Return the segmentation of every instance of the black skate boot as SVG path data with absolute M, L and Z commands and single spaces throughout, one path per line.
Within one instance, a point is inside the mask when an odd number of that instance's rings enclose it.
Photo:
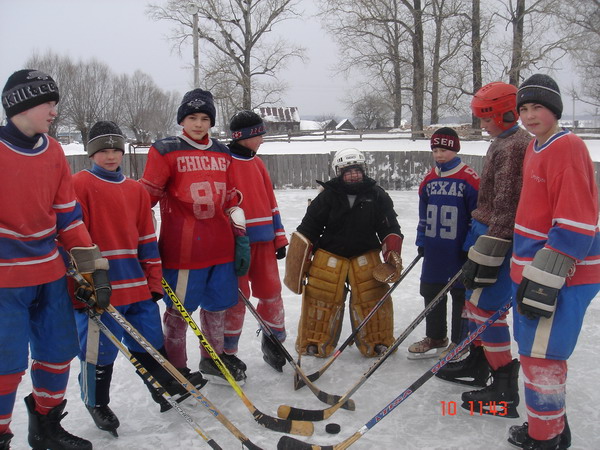
M 14 435 L 10 433 L 7 433 L 0 435 L 0 450 L 9 450 L 10 448 L 10 442 Z
M 86 405 L 87 409 L 94 421 L 97 427 L 101 430 L 107 431 L 114 436 L 118 437 L 117 429 L 121 425 L 118 419 L 114 413 L 108 405 L 98 406 L 94 406 L 94 407 Z
M 28 442 L 33 450 L 60 449 L 58 450 L 92 450 L 92 443 L 86 440 L 73 435 L 64 430 L 59 422 L 65 417 L 67 413 L 63 413 L 68 400 L 63 400 L 60 404 L 55 407 L 46 415 L 42 415 L 35 411 L 35 402 L 32 393 L 24 399 L 28 411 L 29 421 L 29 427 Z
M 218 384 L 228 385 L 229 383 L 223 373 L 219 369 L 214 361 L 210 357 L 208 358 L 203 357 L 199 365 L 199 368 L 203 375 L 209 380 Z M 241 385 L 245 383 L 246 375 L 244 371 L 229 364 L 225 361 L 223 361 L 225 365 L 236 382 Z M 222 359 L 222 355 L 218 355 Z
M 247 368 L 246 364 L 234 354 L 230 354 L 222 353 L 221 358 L 225 364 L 229 367 L 234 367 L 244 372 L 248 369 Z
M 558 447 L 530 447 L 532 446 L 527 447 L 526 445 L 532 445 L 540 442 L 541 441 L 536 441 L 529 437 L 528 432 L 528 422 L 523 423 L 523 425 L 510 426 L 509 433 L 508 442 L 518 448 L 525 448 L 529 449 L 540 448 L 555 448 L 561 450 L 567 450 L 571 445 L 571 434 L 569 425 L 567 420 L 567 416 L 565 414 L 565 426 L 561 434 L 557 436 L 558 440 Z M 530 443 L 529 441 L 534 441 Z
M 209 381 L 204 378 L 200 372 L 191 372 L 190 368 L 185 367 L 183 368 L 178 368 L 177 370 L 197 389 L 201 389 Z M 167 392 L 172 396 L 176 396 L 178 395 L 183 396 L 187 394 L 186 399 L 189 393 L 178 381 L 171 377 L 170 377 L 168 381 L 163 384 L 161 383 Z
M 434 375 L 443 380 L 464 385 L 485 387 L 490 376 L 490 367 L 483 350 L 482 346 L 472 346 L 469 355 L 462 360 L 455 362 L 449 362 Z
M 488 386 L 480 390 L 466 392 L 462 394 L 463 408 L 469 411 L 474 415 L 489 415 L 507 418 L 518 418 L 519 415 L 516 409 L 520 400 L 518 390 L 518 376 L 520 365 L 519 361 L 515 359 L 512 362 L 492 372 L 492 383 Z
M 286 362 L 286 360 L 283 354 L 281 349 L 271 340 L 271 337 L 268 336 L 263 332 L 261 343 L 261 348 L 263 355 L 263 359 L 266 363 L 279 372 L 283 371 L 282 369 Z M 273 335 L 272 339 L 277 339 Z
M 114 364 L 100 365 L 95 366 L 95 405 L 85 405 L 97 427 L 102 430 L 107 431 L 117 438 L 118 436 L 116 429 L 120 426 L 120 422 L 108 405 L 110 402 L 110 385 L 112 378 Z

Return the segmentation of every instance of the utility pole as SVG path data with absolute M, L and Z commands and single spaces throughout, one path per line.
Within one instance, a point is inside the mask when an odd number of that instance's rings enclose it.
M 198 6 L 194 3 L 189 3 L 186 7 L 186 12 L 192 15 L 193 19 L 193 47 L 194 69 L 194 88 L 199 88 L 199 49 L 198 22 L 198 14 L 199 10 Z

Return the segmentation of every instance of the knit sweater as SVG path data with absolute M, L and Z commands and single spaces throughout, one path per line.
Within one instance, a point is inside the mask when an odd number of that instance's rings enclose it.
M 514 222 L 522 184 L 522 168 L 525 151 L 532 138 L 528 132 L 516 125 L 494 139 L 487 151 L 485 162 L 480 181 L 477 207 L 472 213 L 473 218 L 489 227 L 487 235 L 505 239 L 512 239 Z

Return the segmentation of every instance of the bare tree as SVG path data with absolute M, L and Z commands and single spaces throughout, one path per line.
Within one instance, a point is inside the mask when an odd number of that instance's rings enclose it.
M 351 103 L 354 121 L 360 128 L 371 129 L 375 129 L 384 127 L 388 125 L 389 121 L 390 110 L 378 95 L 371 93 L 365 93 Z
M 273 29 L 283 21 L 298 16 L 297 7 L 300 0 L 208 0 L 197 3 L 199 20 L 198 37 L 211 45 L 208 56 L 210 64 L 205 71 L 209 83 L 216 84 L 215 74 L 226 74 L 224 83 L 229 84 L 233 79 L 236 84 L 235 90 L 241 90 L 242 108 L 249 109 L 258 104 L 253 98 L 258 89 L 262 90 L 262 97 L 258 103 L 278 100 L 282 87 L 277 82 L 276 74 L 292 58 L 304 59 L 304 49 L 290 44 L 279 38 L 271 38 Z M 176 25 L 171 37 L 180 47 L 192 34 L 193 28 L 192 17 L 184 12 L 189 0 L 169 0 L 165 6 L 149 5 L 148 14 L 155 20 L 168 20 Z M 272 82 L 261 82 L 265 77 Z

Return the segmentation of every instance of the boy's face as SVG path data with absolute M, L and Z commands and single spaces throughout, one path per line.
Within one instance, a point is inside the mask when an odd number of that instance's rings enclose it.
M 211 122 L 210 118 L 207 114 L 203 113 L 195 113 L 189 115 L 185 117 L 181 123 L 186 133 L 195 140 L 200 140 L 207 134 L 211 127 Z
M 519 109 L 520 117 L 524 127 L 538 139 L 551 136 L 556 131 L 557 123 L 557 119 L 553 112 L 549 109 L 542 105 L 534 103 L 525 103 Z
M 23 133 L 28 136 L 33 136 L 39 133 L 47 133 L 53 121 L 57 115 L 56 101 L 50 101 L 36 106 L 22 112 L 14 116 L 12 120 Z
M 260 136 L 256 136 L 239 141 L 240 144 L 249 149 L 255 152 L 257 152 L 262 143 L 264 142 L 263 135 L 258 135 Z
M 497 125 L 493 119 L 494 118 L 488 117 L 490 118 L 481 118 L 480 120 L 480 124 L 481 128 L 485 130 L 491 137 L 496 137 L 501 134 L 504 130 Z
M 363 172 L 360 168 L 356 167 L 352 167 L 344 170 L 342 176 L 343 182 L 349 184 L 362 182 L 364 178 Z
M 452 160 L 456 156 L 456 152 L 443 148 L 435 147 L 432 149 L 433 157 L 436 163 L 440 163 L 440 164 L 448 162 Z
M 93 154 L 91 157 L 95 164 L 104 169 L 108 171 L 116 171 L 120 165 L 121 165 L 124 153 L 121 149 L 102 149 Z

